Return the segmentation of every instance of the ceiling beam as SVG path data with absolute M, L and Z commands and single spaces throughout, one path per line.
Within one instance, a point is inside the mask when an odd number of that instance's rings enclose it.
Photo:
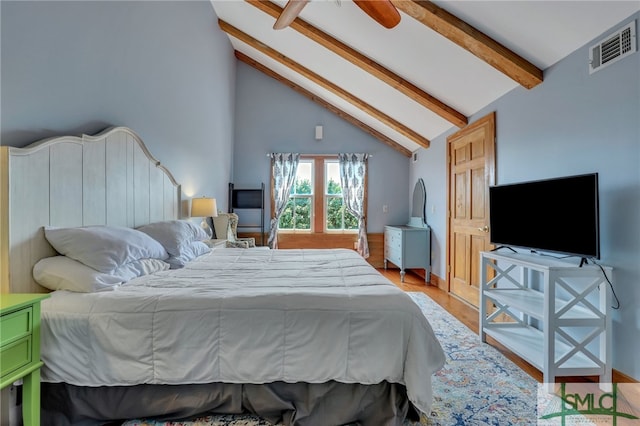
M 418 0 L 390 0 L 397 8 L 450 40 L 473 54 L 528 89 L 535 87 L 543 81 L 543 72 L 535 66 L 523 58 L 483 33 L 430 1 Z
M 447 105 L 398 75 L 316 27 L 299 18 L 297 18 L 288 26 L 351 63 L 369 73 L 444 119 L 458 127 L 464 127 L 468 122 L 467 117 L 453 108 Z M 264 12 L 277 19 L 283 8 L 269 1 L 259 0 L 245 0 L 249 3 Z
M 430 144 L 429 140 L 393 118 L 372 106 L 333 83 L 294 61 L 286 56 L 238 29 L 226 22 L 219 19 L 218 23 L 220 27 L 224 32 L 266 55 L 289 68 L 328 91 L 357 107 L 357 108 L 401 134 L 422 147 L 428 148 Z
M 289 87 L 295 91 L 340 117 L 346 121 L 361 129 L 390 147 L 407 157 L 411 157 L 411 151 L 391 139 L 387 136 L 376 130 L 344 111 L 324 100 L 307 90 L 277 73 L 269 68 L 243 53 L 236 50 L 235 53 L 236 58 L 241 61 L 270 77 Z

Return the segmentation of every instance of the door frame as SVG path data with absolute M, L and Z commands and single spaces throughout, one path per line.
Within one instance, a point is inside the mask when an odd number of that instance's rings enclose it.
M 489 125 L 489 131 L 493 134 L 488 136 L 493 138 L 492 148 L 489 153 L 491 158 L 485 158 L 485 173 L 488 173 L 487 180 L 489 185 L 494 185 L 496 181 L 495 175 L 496 153 L 496 112 L 494 111 L 482 117 L 447 137 L 446 159 L 447 163 L 446 177 L 447 193 L 446 242 L 446 291 L 451 294 L 451 263 L 450 255 L 451 221 L 451 178 L 451 150 L 452 142 L 473 132 L 482 126 Z M 489 200 L 486 196 L 485 203 L 485 208 L 487 212 L 487 220 L 489 220 Z

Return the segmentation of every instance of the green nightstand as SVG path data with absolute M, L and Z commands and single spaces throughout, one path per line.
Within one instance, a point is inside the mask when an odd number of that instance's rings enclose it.
M 23 379 L 23 422 L 25 426 L 40 426 L 40 368 L 43 364 L 40 359 L 40 302 L 50 296 L 46 294 L 8 294 L 2 293 L 0 297 L 0 389 L 9 385 L 19 379 Z

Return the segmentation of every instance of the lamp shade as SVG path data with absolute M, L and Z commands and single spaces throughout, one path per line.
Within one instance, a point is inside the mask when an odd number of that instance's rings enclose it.
M 200 198 L 193 198 L 191 208 L 191 217 L 217 217 L 217 206 L 215 198 L 210 198 L 202 197 Z

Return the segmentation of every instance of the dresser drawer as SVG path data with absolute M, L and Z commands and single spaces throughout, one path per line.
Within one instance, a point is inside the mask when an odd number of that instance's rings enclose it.
M 385 247 L 390 247 L 397 248 L 401 247 L 402 239 L 402 232 L 399 230 L 387 228 L 386 227 L 384 237 L 384 241 Z
M 402 255 L 401 250 L 391 250 L 385 253 L 385 258 L 390 261 L 397 266 L 401 267 L 402 263 Z
M 402 247 L 402 243 L 399 239 L 395 241 L 389 241 L 385 242 L 385 252 L 401 252 Z
M 394 228 L 386 227 L 384 237 L 384 258 L 399 266 L 402 258 L 402 234 L 401 230 Z
M 29 307 L 9 314 L 2 315 L 0 323 L 0 347 L 19 338 L 30 334 L 32 329 L 32 308 Z
M 385 246 L 390 247 L 397 248 L 401 247 L 402 243 L 402 239 L 400 235 L 393 234 L 389 234 L 385 240 Z
M 0 358 L 1 362 L 0 369 L 2 377 L 30 363 L 32 358 L 31 337 L 30 335 L 0 348 Z

